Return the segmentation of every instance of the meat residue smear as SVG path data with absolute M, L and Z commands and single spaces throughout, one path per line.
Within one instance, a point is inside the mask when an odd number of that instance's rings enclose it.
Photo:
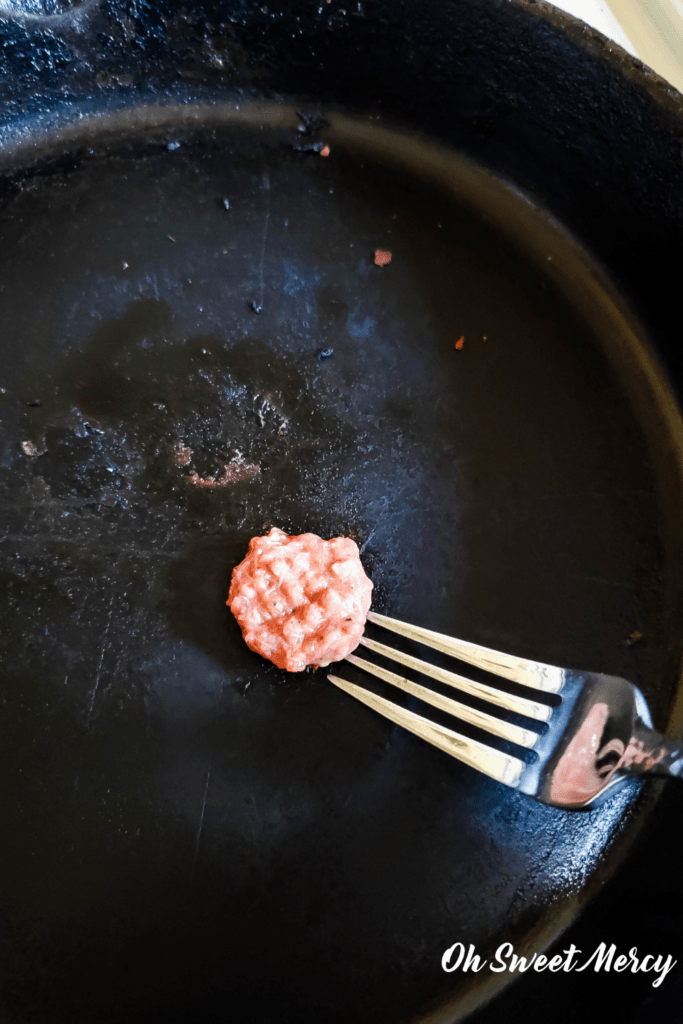
M 236 482 L 247 479 L 260 474 L 261 470 L 259 465 L 251 465 L 234 461 L 224 465 L 222 473 L 217 476 L 204 478 L 199 476 L 195 470 L 191 470 L 188 476 L 189 481 L 193 484 L 200 487 L 223 487 Z
M 378 249 L 374 252 L 374 262 L 377 266 L 382 267 L 389 264 L 392 259 L 392 252 Z
M 209 477 L 201 477 L 194 469 L 190 469 L 186 479 L 194 486 L 215 488 L 229 486 L 227 485 L 259 475 L 261 471 L 260 465 L 254 464 L 248 464 L 238 459 L 224 464 L 222 473 Z M 192 449 L 188 447 L 179 447 L 174 450 L 174 458 L 176 465 L 183 468 L 190 466 L 192 458 Z
M 302 671 L 308 666 L 323 667 L 346 656 L 359 645 L 370 606 L 373 585 L 363 570 L 357 545 L 352 539 L 339 537 L 326 541 L 311 533 L 291 537 L 277 527 L 267 534 L 250 540 L 248 556 L 234 569 L 227 603 L 239 623 L 247 646 L 281 668 L 294 673 Z

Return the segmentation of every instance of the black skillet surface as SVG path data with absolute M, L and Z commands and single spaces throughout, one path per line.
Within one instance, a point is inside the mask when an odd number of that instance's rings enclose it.
M 218 84 L 283 91 L 389 111 L 465 148 L 537 193 L 601 255 L 657 342 L 675 297 L 665 289 L 680 246 L 676 118 L 600 60 L 521 7 L 429 5 L 418 27 L 400 5 L 343 13 L 290 5 L 287 15 L 250 6 L 177 14 L 108 7 L 44 23 L 7 21 L 5 54 L 15 61 L 5 103 L 8 124 L 18 97 L 52 120 L 36 151 L 19 153 L 16 125 L 7 129 L 8 167 L 34 167 L 6 176 L 0 219 L 3 490 L 3 811 L 4 1019 L 13 1022 L 199 1020 L 398 1022 L 447 1001 L 460 1013 L 483 997 L 468 978 L 442 975 L 440 953 L 459 938 L 487 950 L 508 937 L 520 950 L 555 935 L 610 866 L 602 854 L 645 813 L 648 793 L 617 796 L 602 810 L 576 816 L 542 807 L 468 771 L 392 728 L 326 685 L 323 672 L 289 678 L 246 651 L 224 605 L 230 572 L 250 537 L 270 526 L 356 536 L 375 584 L 377 609 L 544 660 L 617 672 L 641 685 L 662 728 L 672 705 L 679 671 L 679 489 L 665 462 L 671 443 L 644 410 L 645 384 L 623 376 L 626 338 L 597 321 L 590 273 L 539 264 L 536 244 L 560 240 L 524 204 L 508 204 L 505 225 L 487 212 L 485 179 L 451 166 L 460 200 L 438 190 L 414 151 L 401 150 L 401 166 L 349 145 L 331 113 L 332 155 L 322 159 L 315 123 L 297 133 L 293 111 L 273 130 L 219 125 L 226 117 L 199 106 L 195 125 L 180 108 L 156 132 L 142 110 L 118 28 L 143 57 L 145 83 L 179 93 L 178 78 L 197 75 L 190 100 L 207 99 Z M 216 474 L 226 462 L 260 468 L 225 489 L 196 488 L 173 453 L 189 446 L 199 475 Z M 70 112 L 55 100 L 60 67 L 67 101 L 133 112 L 59 134 Z M 583 89 L 536 90 L 552 42 L 554 82 L 563 63 Z M 431 54 L 430 78 L 405 75 L 420 54 Z M 608 129 L 585 116 L 591 100 L 612 116 Z M 375 248 L 391 249 L 394 261 L 382 270 L 371 263 Z M 95 74 L 103 90 L 96 100 L 79 95 Z M 402 15 L 405 44 L 386 56 Z M 581 141 L 569 114 L 584 109 Z M 506 54 L 506 76 L 487 63 Z M 80 45 L 85 69 L 68 67 Z M 357 48 L 341 64 L 344 38 Z

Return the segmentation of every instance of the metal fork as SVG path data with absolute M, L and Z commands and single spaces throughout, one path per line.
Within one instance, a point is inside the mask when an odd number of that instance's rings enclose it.
M 636 774 L 683 776 L 683 744 L 655 732 L 645 697 L 636 687 L 619 677 L 568 670 L 516 657 L 370 612 L 367 618 L 372 623 L 542 694 L 559 695 L 551 702 L 518 695 L 435 666 L 363 636 L 360 643 L 373 652 L 496 707 L 524 717 L 528 723 L 514 723 L 443 695 L 351 653 L 346 660 L 380 679 L 437 708 L 492 735 L 533 752 L 526 760 L 485 743 L 465 736 L 336 675 L 328 675 L 330 681 L 380 714 L 468 765 L 544 803 L 568 809 L 589 809 L 601 802 L 607 792 Z

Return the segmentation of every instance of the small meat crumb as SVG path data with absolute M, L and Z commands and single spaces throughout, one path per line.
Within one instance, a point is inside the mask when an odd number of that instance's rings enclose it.
M 320 156 L 324 157 L 328 157 L 330 154 L 330 149 L 329 145 L 324 145 L 320 151 Z
M 374 254 L 374 262 L 377 266 L 382 267 L 389 264 L 392 260 L 392 253 L 388 251 L 377 249 Z
M 37 457 L 40 453 L 38 449 L 35 444 L 31 441 L 23 441 L 20 446 L 24 454 L 31 457 Z
M 280 668 L 292 672 L 301 672 L 308 666 L 322 667 L 346 657 L 360 642 L 370 605 L 373 585 L 363 570 L 357 545 L 349 538 L 339 537 L 326 541 L 314 534 L 291 536 L 274 527 L 268 534 L 251 540 L 247 557 L 234 569 L 227 603 L 238 622 L 248 646 Z
M 188 447 L 175 449 L 175 460 L 178 466 L 183 467 L 190 464 L 192 456 L 192 449 Z

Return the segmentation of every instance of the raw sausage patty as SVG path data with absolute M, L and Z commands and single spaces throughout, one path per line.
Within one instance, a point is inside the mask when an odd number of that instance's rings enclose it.
M 357 545 L 352 539 L 339 537 L 326 541 L 311 533 L 291 537 L 274 527 L 266 536 L 252 538 L 248 555 L 233 571 L 228 603 L 242 630 L 245 641 L 250 648 L 290 672 L 301 671 L 309 665 L 321 667 L 342 659 L 357 647 L 363 632 L 373 585 L 363 570 Z

